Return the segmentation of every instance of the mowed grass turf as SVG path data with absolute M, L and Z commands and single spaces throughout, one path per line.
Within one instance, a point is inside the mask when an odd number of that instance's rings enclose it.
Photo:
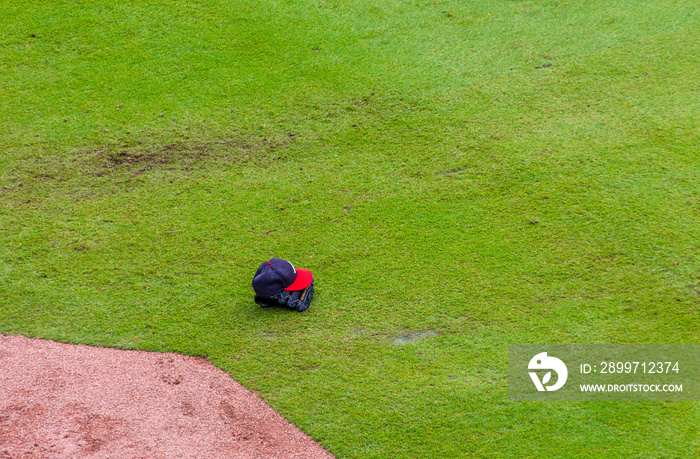
M 107 0 L 103 2 L 2 2 L 0 13 L 0 332 L 86 344 L 205 355 L 341 458 L 478 457 L 694 457 L 700 448 L 698 402 L 520 403 L 507 401 L 507 345 L 522 343 L 698 343 L 700 293 L 699 12 L 694 1 L 466 1 L 277 1 L 148 2 Z M 275 255 L 314 272 L 318 291 L 308 313 L 263 309 L 254 304 L 250 282 L 258 264 Z

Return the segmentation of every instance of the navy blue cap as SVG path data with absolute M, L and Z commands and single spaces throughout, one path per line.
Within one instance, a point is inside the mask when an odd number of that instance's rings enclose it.
M 261 264 L 255 274 L 252 284 L 254 290 L 257 295 L 268 297 L 276 294 L 284 290 L 302 290 L 309 286 L 313 280 L 313 276 L 309 270 L 301 269 L 295 269 L 293 265 L 289 261 L 277 258 L 273 258 L 268 261 Z

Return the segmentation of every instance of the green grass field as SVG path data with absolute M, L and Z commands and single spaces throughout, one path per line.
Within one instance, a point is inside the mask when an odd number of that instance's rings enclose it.
M 508 402 L 507 395 L 508 343 L 700 343 L 700 14 L 695 1 L 411 1 L 381 0 L 210 1 L 8 1 L 0 3 L 0 332 L 76 343 L 205 355 L 340 458 L 571 457 L 698 457 L 699 402 Z M 258 264 L 275 255 L 315 274 L 317 296 L 306 314 L 255 306 L 250 282 Z

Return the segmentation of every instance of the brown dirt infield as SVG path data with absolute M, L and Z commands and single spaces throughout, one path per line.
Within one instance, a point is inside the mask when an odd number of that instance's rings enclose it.
M 139 351 L 129 351 L 67 344 L 0 334 L 0 458 L 116 458 L 334 458 L 331 454 L 274 410 L 262 400 L 204 358 Z

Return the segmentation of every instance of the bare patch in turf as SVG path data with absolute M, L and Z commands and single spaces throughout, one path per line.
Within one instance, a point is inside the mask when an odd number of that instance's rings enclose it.
M 394 345 L 403 345 L 419 341 L 433 336 L 437 336 L 437 331 L 429 330 L 414 332 L 406 331 L 401 335 L 393 340 L 392 343 Z
M 112 145 L 88 152 L 84 156 L 85 164 L 98 176 L 103 176 L 116 171 L 132 171 L 136 176 L 155 169 L 181 169 L 188 170 L 195 167 L 205 168 L 212 163 L 256 163 L 263 167 L 273 161 L 286 160 L 287 156 L 281 153 L 296 141 L 298 134 L 294 131 L 267 137 L 255 137 L 251 136 L 217 141 L 209 143 L 175 142 L 156 148 L 139 145 Z
M 49 194 L 69 195 L 75 200 L 107 192 L 103 178 L 123 185 L 119 189 L 128 190 L 132 179 L 157 171 L 189 172 L 219 169 L 234 164 L 263 168 L 269 167 L 279 161 L 288 161 L 288 150 L 299 138 L 299 132 L 281 132 L 266 137 L 249 135 L 203 143 L 189 140 L 172 142 L 161 146 L 147 145 L 136 142 L 105 145 L 100 148 L 53 155 L 28 156 L 15 168 L 8 171 L 0 184 L 0 196 L 13 198 L 15 205 L 33 205 Z M 55 184 L 59 182 L 69 183 L 60 192 Z M 30 194 L 35 198 L 26 200 Z

